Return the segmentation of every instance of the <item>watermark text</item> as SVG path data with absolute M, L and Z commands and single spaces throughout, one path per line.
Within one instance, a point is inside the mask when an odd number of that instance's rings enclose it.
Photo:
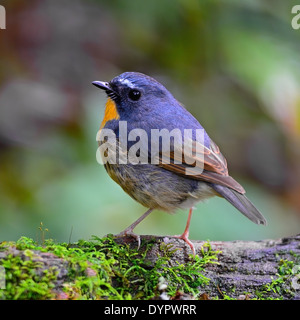
M 6 287 L 5 272 L 5 268 L 2 266 L 0 266 L 0 290 L 3 289 L 7 288 Z
M 291 22 L 292 28 L 296 30 L 300 29 L 300 4 L 298 5 L 293 6 L 291 11 L 293 15 L 294 14 L 296 15 L 292 18 Z
M 117 132 L 119 136 L 116 136 L 115 131 L 108 128 L 104 128 L 98 131 L 96 139 L 99 143 L 96 155 L 97 162 L 101 164 L 130 164 L 134 165 L 139 164 L 148 164 L 163 165 L 170 164 L 175 165 L 180 164 L 184 164 L 185 168 L 185 174 L 190 175 L 197 175 L 201 174 L 204 168 L 204 155 L 207 147 L 205 145 L 205 134 L 204 129 L 188 129 L 180 130 L 178 127 L 171 130 L 165 128 L 161 129 L 152 129 L 149 131 L 139 128 L 128 130 L 126 121 L 119 121 Z
M 6 29 L 6 11 L 4 6 L 0 5 L 0 29 Z

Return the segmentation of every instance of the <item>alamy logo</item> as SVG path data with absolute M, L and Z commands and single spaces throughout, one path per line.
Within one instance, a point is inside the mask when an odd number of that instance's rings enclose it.
M 298 290 L 300 289 L 300 265 L 295 265 L 292 270 L 292 274 L 294 275 L 292 279 L 291 284 L 293 288 L 293 289 Z
M 204 166 L 204 153 L 211 153 L 205 145 L 204 138 L 204 129 L 184 129 L 182 132 L 178 127 L 170 131 L 166 129 L 151 129 L 149 133 L 139 127 L 128 131 L 127 121 L 120 121 L 118 129 L 118 138 L 113 130 L 104 128 L 98 131 L 96 138 L 100 145 L 97 150 L 96 157 L 98 163 L 103 164 L 130 164 L 134 165 L 139 164 L 171 164 L 175 165 L 184 163 L 186 166 L 185 174 L 189 175 L 198 175 L 202 173 Z
M 4 7 L 0 5 L 0 29 L 6 29 L 6 11 Z
M 291 21 L 292 28 L 296 30 L 300 29 L 300 5 L 295 5 L 294 7 L 293 5 L 291 12 L 293 13 L 291 14 L 296 14 Z
M 5 268 L 2 266 L 0 266 L 0 289 L 5 289 L 6 285 L 5 280 Z

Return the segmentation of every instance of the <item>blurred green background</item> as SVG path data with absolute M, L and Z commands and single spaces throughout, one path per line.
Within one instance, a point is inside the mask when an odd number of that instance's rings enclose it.
M 264 214 L 268 221 L 268 227 L 254 225 L 223 199 L 213 199 L 198 205 L 194 212 L 190 233 L 191 239 L 227 240 L 276 238 L 299 233 L 300 229 L 300 30 L 294 30 L 291 25 L 292 16 L 291 9 L 298 1 L 178 0 L 144 1 L 132 0 L 103 1 L 99 0 L 10 0 L 0 2 L 6 9 L 7 26 L 5 30 L 0 30 L 0 240 L 15 240 L 24 235 L 38 239 L 40 222 L 50 231 L 44 236 L 60 241 L 74 241 L 121 231 L 139 217 L 146 209 L 133 201 L 107 175 L 104 168 L 96 162 L 96 134 L 104 114 L 105 94 L 91 85 L 94 80 L 108 80 L 125 71 L 138 71 L 151 75 L 163 83 L 205 127 L 213 140 L 217 142 L 228 161 L 231 175 L 244 185 L 248 196 Z M 175 216 L 156 211 L 135 229 L 138 233 L 164 235 L 180 234 L 184 230 L 188 212 L 179 212 Z

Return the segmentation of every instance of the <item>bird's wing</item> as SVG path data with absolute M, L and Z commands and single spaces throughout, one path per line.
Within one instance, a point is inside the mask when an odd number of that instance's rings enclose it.
M 179 175 L 184 175 L 191 179 L 200 180 L 225 186 L 237 191 L 238 192 L 244 194 L 245 192 L 244 188 L 228 174 L 227 161 L 220 151 L 219 147 L 211 140 L 209 147 L 194 141 L 192 143 L 192 152 L 179 154 L 173 150 L 170 153 L 170 161 L 165 161 L 165 157 L 163 153 L 159 153 L 159 166 L 165 169 L 173 172 Z

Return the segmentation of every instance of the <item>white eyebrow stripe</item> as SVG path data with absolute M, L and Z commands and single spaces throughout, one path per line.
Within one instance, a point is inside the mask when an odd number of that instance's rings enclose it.
M 125 78 L 122 78 L 118 80 L 123 84 L 126 85 L 131 88 L 134 88 L 135 87 L 133 83 L 129 80 Z

